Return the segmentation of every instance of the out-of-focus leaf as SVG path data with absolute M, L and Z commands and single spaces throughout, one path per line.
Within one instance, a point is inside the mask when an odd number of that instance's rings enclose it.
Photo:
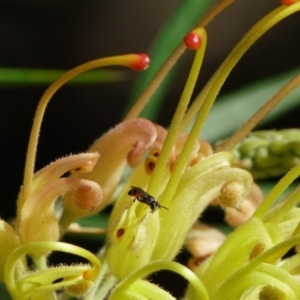
M 240 89 L 219 98 L 213 107 L 206 121 L 202 132 L 201 133 L 201 138 L 214 142 L 225 138 L 236 130 L 248 119 L 267 101 L 274 95 L 290 80 L 300 72 L 300 67 L 267 79 L 252 83 Z M 297 88 L 292 92 L 273 110 L 270 113 L 261 123 L 262 124 L 275 118 L 289 111 L 300 103 L 300 88 Z
M 109 216 L 104 214 L 98 214 L 83 218 L 78 221 L 78 222 L 81 226 L 86 227 L 93 227 L 106 228 L 107 226 Z
M 25 85 L 46 85 L 50 84 L 56 80 L 67 71 L 61 70 L 46 70 L 42 69 L 20 68 L 0 68 L 0 86 Z M 82 74 L 76 77 L 69 82 L 72 84 L 88 84 L 113 82 L 120 81 L 128 79 L 128 73 L 120 71 L 104 70 L 97 70 L 95 71 L 90 71 Z
M 149 52 L 151 59 L 151 63 L 147 72 L 141 72 L 138 76 L 133 88 L 130 101 L 128 102 L 127 109 L 129 109 L 137 99 L 153 77 L 165 61 L 170 55 L 176 47 L 182 40 L 187 33 L 204 14 L 218 2 L 218 0 L 185 0 L 180 2 L 179 6 L 175 12 L 158 35 L 153 44 Z M 151 102 L 147 105 L 147 109 L 142 112 L 141 116 L 154 120 L 163 102 L 162 99 L 171 79 L 171 73 L 164 81 L 162 85 L 152 97 Z
M 3 300 L 11 300 L 11 297 L 10 297 L 4 284 L 2 283 L 0 283 L 0 299 Z
M 106 236 L 105 232 L 104 234 L 96 233 L 88 233 L 86 232 L 82 234 L 80 233 L 72 232 L 68 232 L 67 234 L 70 241 L 77 243 L 87 243 L 89 244 L 94 243 L 98 244 L 100 243 L 104 243 Z M 88 230 L 91 228 L 102 229 L 106 229 L 108 223 L 109 215 L 101 213 L 102 214 L 99 214 L 83 218 L 78 220 L 77 223 L 84 228 L 85 226 Z
M 232 226 L 231 228 L 227 223 L 214 223 L 213 226 L 214 227 L 216 228 L 222 232 L 227 235 L 231 233 L 233 230 Z

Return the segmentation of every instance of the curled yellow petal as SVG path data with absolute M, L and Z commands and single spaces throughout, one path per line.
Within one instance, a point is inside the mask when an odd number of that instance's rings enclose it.
M 61 178 L 59 179 L 44 185 L 34 192 L 28 200 L 24 204 L 20 213 L 18 228 L 19 233 L 22 243 L 41 241 L 57 241 L 59 237 L 59 226 L 54 209 L 54 204 L 59 195 L 63 194 L 66 192 L 79 187 L 84 182 L 82 179 L 74 178 Z
M 96 182 L 102 187 L 104 200 L 102 204 L 102 207 L 106 206 L 111 196 L 115 190 L 118 184 L 124 168 L 127 163 L 134 168 L 140 162 L 146 150 L 150 148 L 155 141 L 157 136 L 157 131 L 155 126 L 152 122 L 145 119 L 132 119 L 117 125 L 93 143 L 89 150 L 92 151 L 97 151 L 100 155 L 100 157 L 92 172 L 85 174 L 79 176 Z
M 16 234 L 14 230 L 9 224 L 2 220 L 0 220 L 0 281 L 4 281 L 4 267 L 6 263 L 7 259 L 11 252 L 21 245 L 20 241 Z
M 42 169 L 34 175 L 32 184 L 31 193 L 32 194 L 42 186 L 45 184 L 49 184 L 59 178 L 63 175 L 68 172 L 88 172 L 92 170 L 99 157 L 99 153 L 84 153 L 76 155 L 71 155 L 57 160 Z M 30 202 L 31 195 L 27 195 L 25 198 L 24 189 L 22 188 L 19 195 L 17 202 L 17 223 L 21 222 L 20 221 L 20 216 L 23 205 L 29 201 Z

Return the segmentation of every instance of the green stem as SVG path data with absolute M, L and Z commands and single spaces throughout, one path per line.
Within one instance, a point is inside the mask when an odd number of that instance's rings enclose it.
M 110 274 L 108 269 L 108 265 L 105 259 L 106 255 L 105 252 L 101 257 L 103 262 L 101 270 L 96 278 L 95 278 L 94 282 L 95 288 L 87 295 L 85 299 L 87 300 L 100 299 L 98 300 L 105 299 L 105 298 L 110 290 L 116 282 L 116 278 L 111 275 L 106 276 L 108 275 L 106 274 Z M 106 278 L 105 279 L 105 280 L 102 279 Z M 100 285 L 101 282 L 101 287 Z
M 47 260 L 45 256 L 43 255 L 44 256 L 38 255 L 33 255 L 35 254 L 31 255 L 32 261 L 33 259 L 34 264 L 38 270 L 43 270 L 47 269 Z
M 104 299 L 106 298 L 109 292 L 117 282 L 117 280 L 114 276 L 110 275 L 102 282 L 101 281 L 101 286 L 97 292 L 96 295 L 94 299 L 100 299 L 98 300 Z

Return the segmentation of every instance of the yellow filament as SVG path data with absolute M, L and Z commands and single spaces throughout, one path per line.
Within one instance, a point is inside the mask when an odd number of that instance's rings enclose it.
M 73 78 L 78 75 L 86 71 L 97 68 L 106 66 L 121 65 L 126 66 L 130 66 L 141 56 L 134 54 L 120 56 L 110 57 L 94 60 L 83 64 L 67 72 L 63 75 L 55 82 L 48 88 L 42 97 L 37 108 L 31 132 L 27 151 L 24 175 L 23 188 L 22 193 L 18 202 L 18 209 L 22 206 L 25 200 L 27 199 L 31 192 L 31 188 L 34 171 L 34 165 L 36 156 L 39 134 L 43 118 L 47 105 L 52 97 L 59 88 Z
M 202 63 L 206 46 L 207 39 L 205 30 L 202 27 L 193 31 L 198 34 L 201 38 L 201 47 L 197 50 L 195 58 L 188 78 L 183 92 L 177 108 L 172 120 L 171 126 L 169 130 L 157 163 L 154 170 L 153 175 L 149 184 L 148 191 L 150 194 L 155 195 L 161 183 L 161 181 L 164 175 L 166 166 L 173 146 L 180 129 L 181 123 L 188 105 L 196 82 Z
M 297 3 L 288 7 L 282 6 L 274 10 L 260 20 L 247 32 L 241 40 L 234 48 L 200 93 L 195 100 L 189 109 L 182 124 L 182 132 L 191 123 L 195 116 L 199 111 L 205 100 L 203 110 L 198 118 L 202 119 L 199 130 L 200 131 L 210 109 L 221 87 L 232 69 L 241 57 L 263 34 L 280 21 L 299 10 L 300 3 Z
M 261 20 L 247 33 L 241 41 L 234 49 L 222 65 L 208 84 L 208 86 L 211 85 L 210 91 L 206 90 L 204 91 L 207 95 L 206 99 L 196 120 L 193 126 L 173 173 L 163 197 L 164 198 L 160 201 L 167 204 L 174 194 L 181 175 L 191 152 L 192 148 L 200 133 L 209 112 L 221 87 L 229 74 L 242 55 L 252 46 L 254 42 L 273 26 L 281 20 L 295 12 L 300 10 L 300 2 L 288 7 L 282 6 L 276 9 Z
M 265 198 L 264 200 L 259 207 L 258 207 L 253 215 L 254 217 L 261 218 L 265 215 L 268 210 L 293 181 L 300 175 L 300 165 L 298 165 L 293 168 L 282 178 L 280 180 L 273 188 L 270 192 Z
M 173 52 L 153 78 L 148 85 L 142 94 L 125 117 L 124 120 L 132 119 L 138 117 L 141 112 L 147 104 L 152 96 L 158 88 L 169 72 L 187 48 L 183 41 Z M 214 7 L 205 15 L 203 19 L 198 22 L 194 27 L 198 28 L 207 26 L 210 22 L 228 6 L 236 0 L 223 0 Z

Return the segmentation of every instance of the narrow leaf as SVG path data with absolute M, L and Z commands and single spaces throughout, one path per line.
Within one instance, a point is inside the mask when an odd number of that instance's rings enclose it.
M 42 69 L 20 68 L 5 68 L 1 67 L 0 70 L 0 86 L 31 85 L 47 85 L 53 82 L 66 72 L 65 70 L 50 70 Z M 120 71 L 102 70 L 92 71 L 82 74 L 70 81 L 71 84 L 92 84 L 101 82 L 105 83 L 108 82 L 112 82 L 126 80 L 128 77 L 125 72 Z

